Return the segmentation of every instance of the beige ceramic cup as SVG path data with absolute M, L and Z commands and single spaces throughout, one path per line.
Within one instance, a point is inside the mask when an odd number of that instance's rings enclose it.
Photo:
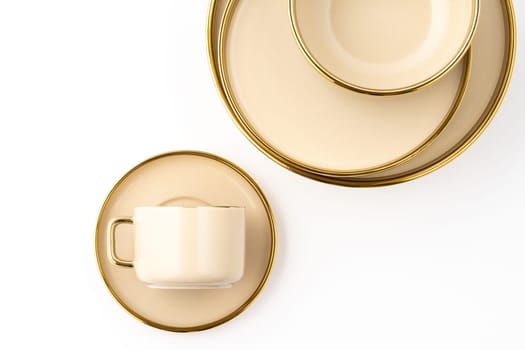
M 241 279 L 244 269 L 245 239 L 245 209 L 238 207 L 136 207 L 133 216 L 113 218 L 108 224 L 108 257 L 114 264 L 135 269 L 138 278 L 152 288 L 180 289 L 223 288 L 230 286 Z M 126 261 L 117 256 L 115 244 L 115 233 L 117 226 L 122 224 L 131 224 L 135 226 L 135 255 L 133 261 Z

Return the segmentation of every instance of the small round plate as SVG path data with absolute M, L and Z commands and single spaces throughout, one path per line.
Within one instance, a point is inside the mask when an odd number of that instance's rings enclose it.
M 165 330 L 183 332 L 204 330 L 226 322 L 242 312 L 258 295 L 266 281 L 272 266 L 275 249 L 275 226 L 270 207 L 259 187 L 244 171 L 228 161 L 214 155 L 192 151 L 183 151 L 157 156 L 138 165 L 127 173 L 110 192 L 101 210 L 96 229 L 96 255 L 100 271 L 109 290 L 121 305 L 130 313 L 147 324 Z M 106 228 L 110 219 L 117 216 L 131 215 L 136 206 L 165 206 L 169 205 L 196 206 L 202 205 L 223 206 L 244 206 L 246 215 L 246 254 L 245 271 L 242 279 L 230 288 L 223 289 L 173 290 L 149 288 L 137 278 L 134 270 L 112 264 L 106 254 L 107 235 Z M 130 260 L 133 255 L 133 232 L 123 227 L 119 234 L 119 256 Z
M 328 81 L 315 71 L 303 56 L 290 31 L 287 2 L 279 0 L 230 0 L 226 8 L 221 27 L 218 49 L 218 64 L 221 84 L 233 119 L 253 143 L 287 167 L 295 167 L 324 176 L 342 177 L 372 173 L 386 169 L 409 159 L 429 145 L 446 126 L 460 102 L 468 82 L 470 58 L 469 53 L 450 73 L 431 86 L 409 94 L 383 97 L 366 95 L 342 88 Z
M 444 75 L 457 63 L 469 47 L 477 25 L 479 6 L 478 0 L 329 0 L 325 1 L 313 0 L 288 0 L 290 19 L 295 38 L 307 58 L 319 72 L 332 81 L 347 88 L 364 93 L 383 95 L 406 93 L 427 85 Z

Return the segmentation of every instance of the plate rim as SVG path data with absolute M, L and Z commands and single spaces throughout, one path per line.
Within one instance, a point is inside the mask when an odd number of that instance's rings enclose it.
M 251 176 L 241 168 L 232 162 L 224 158 L 214 154 L 202 151 L 186 150 L 175 151 L 159 154 L 145 160 L 134 166 L 123 175 L 115 184 L 107 195 L 99 212 L 95 230 L 95 251 L 98 269 L 106 287 L 114 298 L 127 312 L 140 321 L 149 326 L 163 330 L 174 332 L 193 332 L 206 330 L 220 325 L 234 318 L 240 314 L 257 298 L 264 287 L 269 277 L 272 270 L 275 257 L 276 245 L 276 227 L 275 218 L 267 199 L 259 186 Z M 175 156 L 197 156 L 216 161 L 228 167 L 240 175 L 252 188 L 256 193 L 264 207 L 269 224 L 269 230 L 271 243 L 270 250 L 265 272 L 256 288 L 253 292 L 242 304 L 229 314 L 217 320 L 194 326 L 187 327 L 166 325 L 149 319 L 141 315 L 123 301 L 112 287 L 110 282 L 104 271 L 101 261 L 99 241 L 100 232 L 99 228 L 102 223 L 102 219 L 108 204 L 115 192 L 124 181 L 136 171 L 142 167 L 157 160 Z

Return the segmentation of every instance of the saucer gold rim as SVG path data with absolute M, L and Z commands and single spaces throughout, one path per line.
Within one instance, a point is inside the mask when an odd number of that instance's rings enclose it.
M 356 84 L 339 77 L 324 66 L 314 55 L 306 43 L 300 31 L 297 16 L 296 8 L 297 0 L 288 0 L 288 6 L 289 18 L 292 32 L 295 39 L 304 56 L 319 73 L 332 82 L 342 87 L 361 93 L 378 96 L 383 96 L 398 95 L 413 92 L 432 84 L 442 77 L 458 64 L 468 51 L 475 34 L 479 17 L 479 0 L 472 0 L 473 12 L 470 21 L 469 30 L 460 48 L 453 56 L 449 63 L 434 74 L 418 83 L 394 89 L 375 89 Z
M 463 139 L 441 156 L 423 166 L 414 169 L 405 173 L 389 177 L 373 179 L 361 178 L 339 178 L 316 174 L 305 170 L 283 160 L 281 156 L 270 151 L 251 139 L 250 135 L 234 120 L 244 134 L 260 151 L 278 164 L 291 171 L 314 180 L 334 185 L 352 187 L 377 187 L 398 184 L 416 179 L 438 170 L 458 157 L 476 141 L 490 124 L 502 102 L 509 86 L 515 62 L 516 48 L 516 23 L 513 5 L 511 0 L 499 0 L 506 11 L 505 25 L 506 35 L 505 56 L 503 64 L 500 69 L 500 77 L 489 104 L 472 129 Z M 227 108 L 232 115 L 233 111 L 228 103 L 224 89 L 220 78 L 218 64 L 216 57 L 218 53 L 214 43 L 214 26 L 218 0 L 210 0 L 207 37 L 208 35 L 208 46 L 209 62 L 218 92 Z
M 432 143 L 447 126 L 461 103 L 469 82 L 471 65 L 471 54 L 469 49 L 463 59 L 464 64 L 461 81 L 458 85 L 456 94 L 450 107 L 435 129 L 421 142 L 405 153 L 389 161 L 369 167 L 344 170 L 337 170 L 319 167 L 307 164 L 281 152 L 262 138 L 257 130 L 251 126 L 246 115 L 242 110 L 230 86 L 225 60 L 224 43 L 226 39 L 226 32 L 232 19 L 232 14 L 239 0 L 228 0 L 223 18 L 220 26 L 218 44 L 218 59 L 216 60 L 211 51 L 212 50 L 210 34 L 208 38 L 210 51 L 209 56 L 212 61 L 212 69 L 217 68 L 213 72 L 217 86 L 233 120 L 246 137 L 262 152 L 281 165 L 292 170 L 296 168 L 298 172 L 311 173 L 317 176 L 338 177 L 343 178 L 353 176 L 372 174 L 398 165 L 414 157 Z M 209 29 L 213 20 L 210 15 Z
M 160 154 L 146 160 L 135 166 L 119 179 L 107 196 L 100 210 L 97 221 L 95 233 L 95 250 L 98 268 L 104 282 L 111 294 L 126 311 L 140 321 L 147 325 L 160 329 L 173 332 L 190 332 L 201 331 L 218 326 L 234 318 L 244 311 L 258 296 L 266 283 L 268 279 L 272 269 L 275 256 L 276 244 L 276 226 L 274 216 L 267 200 L 264 194 L 257 183 L 245 171 L 235 164 L 219 156 L 210 153 L 199 151 L 184 150 Z M 114 289 L 107 276 L 100 260 L 105 258 L 105 254 L 101 254 L 100 241 L 99 237 L 101 233 L 99 228 L 104 226 L 102 223 L 103 216 L 109 202 L 115 192 L 124 181 L 133 173 L 144 166 L 161 159 L 175 156 L 194 156 L 206 158 L 210 160 L 216 161 L 226 166 L 241 176 L 250 186 L 256 194 L 264 208 L 268 220 L 270 232 L 270 249 L 265 271 L 259 283 L 251 295 L 238 307 L 234 311 L 219 319 L 200 325 L 187 327 L 171 326 L 156 322 L 138 313 L 124 301 Z

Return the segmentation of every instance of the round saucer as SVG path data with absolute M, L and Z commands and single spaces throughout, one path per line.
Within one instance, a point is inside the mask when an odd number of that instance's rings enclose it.
M 148 325 L 170 331 L 184 332 L 204 330 L 226 322 L 242 312 L 257 296 L 265 284 L 272 266 L 275 249 L 275 226 L 271 210 L 263 194 L 253 179 L 237 166 L 215 155 L 192 151 L 181 151 L 157 156 L 138 165 L 128 172 L 112 189 L 100 211 L 95 238 L 97 260 L 101 274 L 109 290 L 120 304 L 130 313 Z M 134 270 L 112 264 L 107 257 L 107 225 L 111 218 L 125 215 L 131 216 L 136 206 L 159 206 L 164 205 L 198 206 L 202 205 L 221 206 L 245 206 L 246 224 L 246 242 L 245 271 L 241 280 L 228 288 L 196 289 L 172 289 L 150 288 L 138 279 Z M 124 226 L 119 231 L 118 255 L 125 259 L 133 259 L 133 230 Z
M 285 159 L 284 154 L 280 154 L 277 150 L 265 147 L 240 125 L 241 129 L 260 150 L 276 162 L 297 173 L 315 180 L 343 186 L 365 187 L 389 185 L 416 179 L 442 167 L 460 155 L 481 135 L 495 115 L 509 85 L 514 65 L 516 48 L 516 32 L 514 12 L 511 0 L 481 0 L 479 22 L 472 46 L 472 72 L 467 91 L 459 109 L 450 122 L 449 126 L 438 136 L 434 142 L 411 159 L 395 167 L 372 175 L 341 177 L 327 176 L 310 171 Z M 229 103 L 219 70 L 219 48 L 220 26 L 223 20 L 228 0 L 211 0 L 210 5 L 208 29 L 208 46 L 210 62 L 218 90 L 235 120 L 235 111 Z
M 330 82 L 315 71 L 304 57 L 290 31 L 287 2 L 279 0 L 233 0 L 228 3 L 219 38 L 218 66 L 222 88 L 234 120 L 255 145 L 285 166 L 324 176 L 347 176 L 370 173 L 388 168 L 405 161 L 430 144 L 445 127 L 459 103 L 468 81 L 469 61 L 468 56 L 447 75 L 427 88 L 408 94 L 387 97 L 365 95 L 348 90 Z
M 406 93 L 430 84 L 448 72 L 461 58 L 470 46 L 478 20 L 479 0 L 330 0 L 326 1 L 296 0 L 288 0 L 290 20 L 294 36 L 306 57 L 318 71 L 330 80 L 342 86 L 359 92 L 378 95 L 386 95 Z

